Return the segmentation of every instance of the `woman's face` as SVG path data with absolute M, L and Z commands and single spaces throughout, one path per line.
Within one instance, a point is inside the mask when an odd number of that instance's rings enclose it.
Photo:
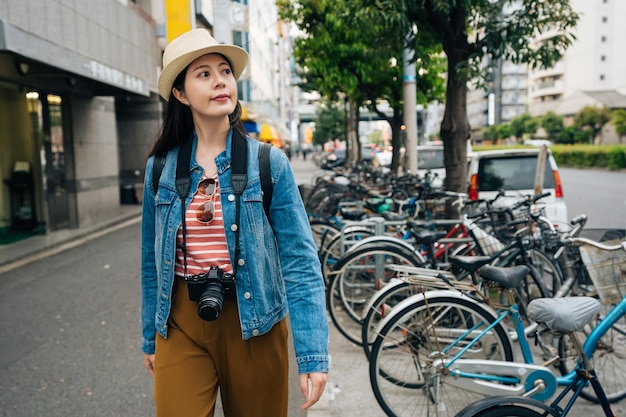
M 173 89 L 173 93 L 180 102 L 189 106 L 194 114 L 207 117 L 226 117 L 234 111 L 237 103 L 237 83 L 229 63 L 221 54 L 207 54 L 198 58 L 189 65 L 185 78 L 184 90 Z

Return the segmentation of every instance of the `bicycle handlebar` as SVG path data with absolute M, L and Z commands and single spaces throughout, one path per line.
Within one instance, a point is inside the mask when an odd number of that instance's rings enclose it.
M 572 237 L 564 239 L 565 243 L 576 244 L 590 245 L 602 250 L 611 251 L 623 250 L 626 251 L 626 240 L 614 245 L 607 245 L 587 238 L 581 237 Z

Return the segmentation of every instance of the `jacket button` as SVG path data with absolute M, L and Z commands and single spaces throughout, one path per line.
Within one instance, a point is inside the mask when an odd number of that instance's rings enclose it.
M 245 292 L 244 294 L 244 298 L 246 299 L 250 299 L 251 297 L 251 296 L 250 292 Z
M 232 201 L 231 202 L 235 200 L 235 196 L 232 194 L 231 193 L 228 197 L 228 201 Z
M 252 336 L 258 336 L 259 332 L 258 329 L 254 329 L 256 330 L 253 330 L 252 334 L 254 335 Z
M 231 231 L 235 232 L 237 230 L 237 226 L 236 224 L 232 224 L 230 227 Z
M 245 265 L 245 261 L 244 259 L 240 259 L 237 261 L 238 265 L 239 266 L 243 266 Z

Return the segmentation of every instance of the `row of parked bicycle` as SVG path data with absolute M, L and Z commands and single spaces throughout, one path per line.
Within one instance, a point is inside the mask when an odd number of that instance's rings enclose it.
M 558 227 L 541 213 L 541 196 L 513 198 L 501 193 L 492 201 L 469 202 L 464 194 L 433 190 L 424 179 L 409 177 L 373 183 L 358 177 L 338 184 L 330 178 L 303 195 L 318 248 L 327 287 L 327 309 L 333 323 L 344 337 L 362 347 L 369 364 L 371 387 L 378 402 L 387 416 L 565 416 L 579 397 L 599 403 L 605 415 L 614 416 L 610 404 L 626 398 L 626 244 L 623 230 L 608 230 L 603 237 L 585 238 L 586 216 L 581 215 Z M 451 219 L 441 215 L 455 207 L 460 217 Z

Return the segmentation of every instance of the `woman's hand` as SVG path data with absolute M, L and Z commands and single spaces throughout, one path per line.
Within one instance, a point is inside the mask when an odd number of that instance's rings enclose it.
M 314 373 L 300 375 L 301 391 L 306 401 L 301 407 L 302 410 L 306 410 L 316 403 L 321 397 L 324 391 L 327 381 L 327 373 L 319 372 Z
M 154 378 L 154 367 L 155 355 L 153 354 L 146 354 L 144 353 L 143 363 L 149 374 Z

